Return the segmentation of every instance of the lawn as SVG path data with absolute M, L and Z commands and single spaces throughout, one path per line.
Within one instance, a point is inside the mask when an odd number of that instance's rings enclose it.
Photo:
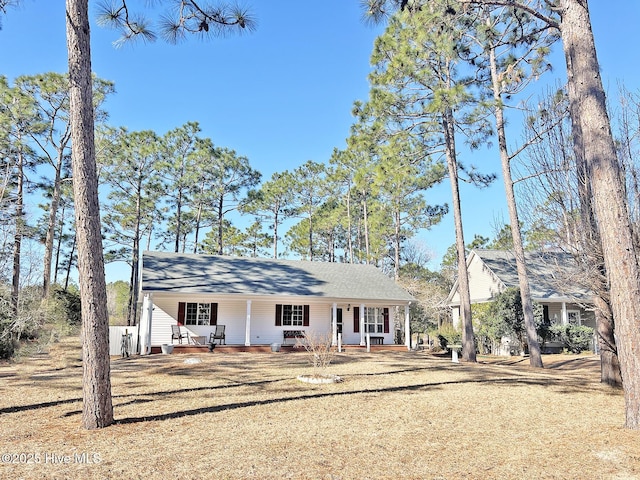
M 423 352 L 347 353 L 337 355 L 329 371 L 344 378 L 342 383 L 319 385 L 298 382 L 296 375 L 311 373 L 306 353 L 251 353 L 147 356 L 112 360 L 112 391 L 117 424 L 98 431 L 84 431 L 80 426 L 82 370 L 77 339 L 57 343 L 49 353 L 0 366 L 0 431 L 2 442 L 0 478 L 229 479 L 387 479 L 405 478 L 428 479 L 640 479 L 640 433 L 623 429 L 623 393 L 599 384 L 599 359 L 594 356 L 544 356 L 547 370 L 531 370 L 524 359 L 479 357 L 479 364 L 455 364 L 446 359 Z M 197 357 L 201 363 L 184 363 Z

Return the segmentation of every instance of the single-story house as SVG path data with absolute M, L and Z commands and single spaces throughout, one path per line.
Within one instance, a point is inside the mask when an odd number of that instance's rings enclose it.
M 365 345 L 367 340 L 373 344 L 394 344 L 396 326 L 409 332 L 409 306 L 415 299 L 376 267 L 369 265 L 158 252 L 144 252 L 142 257 L 141 290 L 143 306 L 140 324 L 141 353 L 149 353 L 152 346 L 172 343 L 172 326 L 177 326 L 193 340 L 206 343 L 217 325 L 225 325 L 225 344 L 246 346 L 293 342 L 300 333 L 331 335 L 334 345 L 340 338 L 343 345 Z M 409 349 L 410 335 L 405 335 Z
M 532 299 L 542 305 L 544 318 L 550 323 L 573 324 L 595 327 L 595 315 L 588 307 L 591 303 L 591 293 L 579 283 L 579 273 L 571 256 L 563 252 L 527 252 L 525 257 Z M 519 287 L 515 255 L 509 251 L 485 249 L 473 249 L 467 257 L 470 296 L 472 304 L 490 302 L 498 294 L 510 287 Z M 448 304 L 452 310 L 453 325 L 460 325 L 460 297 L 456 280 L 447 300 Z

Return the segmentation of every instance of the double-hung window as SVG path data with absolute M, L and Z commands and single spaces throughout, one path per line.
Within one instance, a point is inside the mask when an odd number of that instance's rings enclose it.
M 178 323 L 185 325 L 215 325 L 217 322 L 217 303 L 180 302 L 178 306 Z
M 365 313 L 364 317 L 365 331 L 367 333 L 383 333 L 384 329 L 384 320 L 383 309 L 379 308 L 371 307 L 365 307 Z
M 389 307 L 365 307 L 362 313 L 364 328 L 364 333 L 373 333 L 377 334 L 382 333 L 389 333 L 390 329 Z M 361 308 L 357 306 L 353 308 L 353 332 L 357 333 L 361 331 L 361 316 L 360 318 Z
M 303 326 L 303 305 L 282 305 L 282 326 Z
M 580 311 L 578 310 L 567 310 L 567 315 L 568 323 L 574 325 L 581 325 Z
M 294 327 L 309 326 L 309 305 L 277 304 L 275 310 L 275 325 L 278 326 Z

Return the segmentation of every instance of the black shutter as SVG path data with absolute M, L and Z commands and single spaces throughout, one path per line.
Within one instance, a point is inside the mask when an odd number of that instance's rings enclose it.
M 281 326 L 282 324 L 282 305 L 280 304 L 276 304 L 275 313 L 275 326 Z
M 217 325 L 218 304 L 219 303 L 211 303 L 210 306 L 210 325 Z
M 310 322 L 310 315 L 309 310 L 310 312 L 309 305 L 304 305 L 303 308 L 303 326 L 309 326 Z
M 179 302 L 178 307 L 177 324 L 179 325 L 183 325 L 185 320 L 186 304 L 185 302 Z
M 389 333 L 389 327 L 390 329 L 389 320 L 389 308 L 385 307 L 383 310 L 383 317 L 384 333 Z
M 354 307 L 353 310 L 354 329 L 354 333 L 359 333 L 360 331 L 359 307 Z

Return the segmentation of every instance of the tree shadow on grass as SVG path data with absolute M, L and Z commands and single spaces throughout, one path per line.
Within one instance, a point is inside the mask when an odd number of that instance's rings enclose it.
M 599 356 L 582 357 L 578 356 L 575 358 L 570 358 L 563 361 L 560 361 L 549 364 L 546 368 L 550 370 L 554 370 L 573 371 L 595 368 L 600 369 L 600 360 Z
M 269 405 L 304 400 L 310 400 L 334 397 L 347 397 L 357 395 L 364 395 L 405 392 L 414 392 L 439 389 L 444 386 L 460 384 L 486 384 L 490 383 L 494 385 L 550 386 L 546 379 L 532 379 L 505 377 L 506 378 L 480 379 L 469 379 L 401 386 L 382 388 L 364 389 L 348 391 L 316 393 L 243 402 L 237 402 L 220 405 L 190 409 L 162 414 L 124 418 L 116 420 L 115 424 L 133 424 L 154 421 L 163 421 L 186 417 L 252 407 Z M 563 383 L 558 380 L 557 385 Z
M 113 399 L 121 399 L 133 397 L 139 398 L 142 397 L 158 397 L 169 396 L 177 394 L 204 391 L 212 391 L 220 389 L 225 389 L 249 386 L 257 386 L 277 382 L 284 380 L 290 380 L 290 378 L 279 378 L 270 380 L 250 382 L 244 382 L 214 386 L 207 386 L 161 391 L 157 391 L 146 393 L 140 393 L 113 395 Z M 80 402 L 82 402 L 83 398 L 70 398 L 46 402 L 1 408 L 0 415 L 4 414 L 35 410 Z M 70 416 L 81 412 L 76 411 L 65 414 L 64 416 Z M 122 405 L 136 403 L 135 399 Z M 139 403 L 145 400 L 138 400 Z
M 534 377 L 523 377 L 516 371 L 510 372 L 508 377 L 501 371 L 502 377 L 496 377 L 495 369 L 479 369 L 476 364 L 456 364 L 452 363 L 447 365 L 425 366 L 398 369 L 390 372 L 355 374 L 347 375 L 344 379 L 350 378 L 384 376 L 411 372 L 437 370 L 449 370 L 472 375 L 474 378 L 383 388 L 363 389 L 346 391 L 305 394 L 261 400 L 234 403 L 179 411 L 156 415 L 122 418 L 115 423 L 125 424 L 168 420 L 183 417 L 243 408 L 318 398 L 351 396 L 352 395 L 409 392 L 434 389 L 449 385 L 474 384 L 483 385 L 562 387 L 561 393 L 568 394 L 587 391 L 588 387 L 582 378 L 561 378 L 548 374 L 543 374 L 549 370 L 542 370 Z M 281 377 L 267 380 L 239 382 L 232 378 L 225 378 L 229 383 L 213 386 L 206 386 L 140 393 L 114 395 L 113 399 L 129 400 L 114 406 L 118 408 L 129 404 L 153 402 L 157 398 L 188 393 L 206 392 L 241 387 L 258 387 L 284 381 L 291 381 L 291 377 Z M 47 402 L 2 408 L 0 414 L 28 411 L 81 402 L 83 398 L 71 398 Z M 82 413 L 80 411 L 69 411 L 62 416 L 67 417 Z

